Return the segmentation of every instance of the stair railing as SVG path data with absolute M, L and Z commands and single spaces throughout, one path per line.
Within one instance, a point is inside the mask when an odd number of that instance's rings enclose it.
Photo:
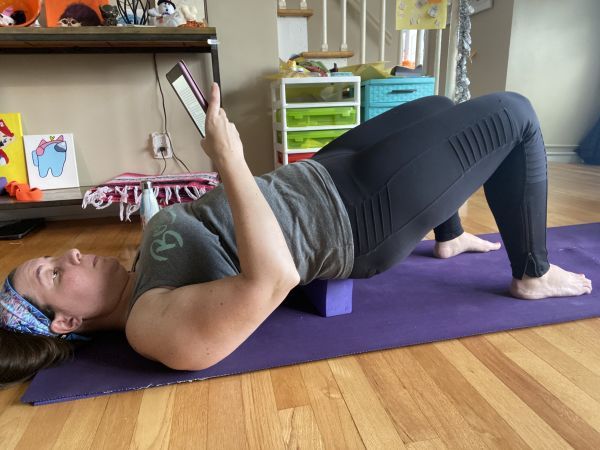
M 436 41 L 435 48 L 433 74 L 435 78 L 435 93 L 440 93 L 439 79 L 440 75 L 442 36 L 442 30 L 397 30 L 398 42 L 397 66 L 408 60 L 412 60 L 414 55 L 415 66 L 422 64 L 427 60 L 426 53 L 427 41 L 434 32 Z M 355 9 L 360 8 L 360 63 L 364 64 L 366 60 L 366 41 L 367 21 L 372 27 L 375 23 L 379 28 L 379 61 L 385 61 L 385 46 L 391 42 L 392 34 L 385 28 L 386 14 L 386 0 L 381 0 L 381 14 L 378 22 L 372 14 L 367 12 L 367 0 L 339 0 L 342 8 L 342 42 L 340 46 L 340 51 L 347 51 L 347 14 L 348 4 Z M 445 95 L 454 98 L 456 67 L 456 60 L 458 13 L 459 0 L 448 0 L 451 5 L 449 49 L 446 70 Z M 327 14 L 328 4 L 327 0 L 322 0 L 323 16 L 322 24 L 323 28 L 321 51 L 326 52 L 328 48 Z M 278 0 L 278 7 L 285 10 L 287 6 L 286 0 Z M 307 9 L 307 0 L 301 0 L 300 9 Z

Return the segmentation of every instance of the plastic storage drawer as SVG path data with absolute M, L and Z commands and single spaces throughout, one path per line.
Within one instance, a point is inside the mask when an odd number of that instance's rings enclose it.
M 288 163 L 293 163 L 302 160 L 310 158 L 316 154 L 316 152 L 309 152 L 307 153 L 292 153 L 288 154 Z M 279 164 L 284 164 L 284 155 L 283 153 L 278 151 L 277 154 L 277 159 Z
M 395 77 L 391 78 L 370 80 L 361 83 L 362 89 L 361 95 L 362 99 L 361 104 L 368 107 L 374 106 L 395 105 L 403 103 L 434 94 L 434 77 L 415 77 L 399 78 Z
M 375 107 L 365 107 L 361 108 L 361 117 L 363 121 L 365 121 L 377 116 L 399 105 L 393 105 L 395 106 Z M 399 104 L 403 104 L 404 102 L 403 103 L 399 103 Z
M 286 119 L 288 127 L 328 126 L 335 125 L 354 125 L 356 122 L 356 107 L 352 106 L 346 107 L 330 107 L 308 108 L 302 108 L 286 109 Z M 282 123 L 282 115 L 281 110 L 277 110 L 276 115 L 276 122 Z
M 320 148 L 326 145 L 338 137 L 345 133 L 349 129 L 335 129 L 331 130 L 294 131 L 287 132 L 287 145 L 289 149 Z M 282 132 L 278 130 L 277 135 L 278 144 L 282 144 Z

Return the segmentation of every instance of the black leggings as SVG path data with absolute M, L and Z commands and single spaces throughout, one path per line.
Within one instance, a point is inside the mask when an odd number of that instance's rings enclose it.
M 433 228 L 438 240 L 448 240 L 463 233 L 456 210 L 483 184 L 485 194 L 499 229 L 511 264 L 513 277 L 520 279 L 525 275 L 539 277 L 549 270 L 546 246 L 547 170 L 545 148 L 538 120 L 530 102 L 523 96 L 509 91 L 487 95 L 456 105 L 446 97 L 431 96 L 401 105 L 354 128 L 320 150 L 313 158 L 328 170 L 347 209 L 352 228 L 355 250 L 355 261 L 350 278 L 367 278 L 384 271 L 406 258 L 424 236 Z

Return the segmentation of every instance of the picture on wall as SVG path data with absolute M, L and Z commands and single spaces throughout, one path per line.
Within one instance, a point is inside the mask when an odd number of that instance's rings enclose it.
M 20 113 L 0 113 L 0 177 L 1 185 L 14 181 L 21 183 L 27 183 L 27 170 L 24 151 L 21 118 Z
M 99 7 L 108 4 L 109 0 L 53 0 L 45 2 L 46 19 L 48 27 L 63 27 L 86 26 L 97 26 L 102 24 L 101 14 Z
M 25 153 L 30 186 L 42 189 L 53 189 L 79 187 L 79 183 L 73 134 L 61 133 L 42 135 L 24 135 Z

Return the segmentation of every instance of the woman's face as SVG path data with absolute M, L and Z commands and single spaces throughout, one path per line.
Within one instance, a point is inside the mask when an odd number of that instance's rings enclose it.
M 58 318 L 71 316 L 82 320 L 102 316 L 111 312 L 117 307 L 128 280 L 128 274 L 124 267 L 115 258 L 81 254 L 77 249 L 72 249 L 57 257 L 45 257 L 33 259 L 25 262 L 17 268 L 13 278 L 13 286 L 22 296 L 32 299 L 41 311 L 51 310 L 55 316 L 55 322 Z M 55 330 L 53 321 L 52 330 L 62 334 L 63 330 Z

